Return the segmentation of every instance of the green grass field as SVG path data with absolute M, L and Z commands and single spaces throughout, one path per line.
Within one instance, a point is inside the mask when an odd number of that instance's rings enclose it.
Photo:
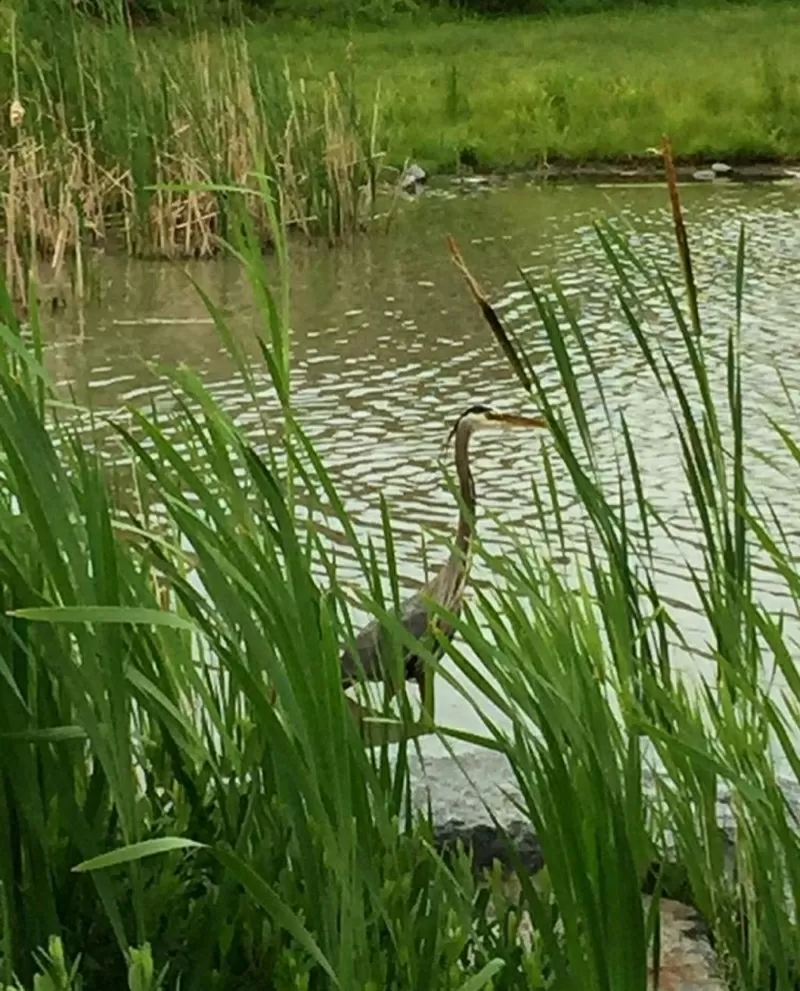
M 319 73 L 341 67 L 348 43 L 361 86 L 370 93 L 380 82 L 390 162 L 400 164 L 406 155 L 437 169 L 453 169 L 463 153 L 484 168 L 525 167 L 544 158 L 610 159 L 641 155 L 669 131 L 679 155 L 768 157 L 800 155 L 800 8 L 768 5 L 742 8 L 662 9 L 587 15 L 569 18 L 525 18 L 339 32 L 297 26 L 277 32 L 263 24 L 250 29 L 257 61 L 277 51 L 301 71 Z

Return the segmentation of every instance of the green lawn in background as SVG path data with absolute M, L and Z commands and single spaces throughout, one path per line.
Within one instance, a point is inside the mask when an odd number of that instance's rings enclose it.
M 659 9 L 553 18 L 522 18 L 338 31 L 303 23 L 277 29 L 266 22 L 249 29 L 255 61 L 287 57 L 294 73 L 315 76 L 345 66 L 347 49 L 361 89 L 372 93 L 380 82 L 390 161 L 399 165 L 408 155 L 427 167 L 451 171 L 461 157 L 484 168 L 523 167 L 544 158 L 607 159 L 641 155 L 668 131 L 679 155 L 718 155 L 762 158 L 800 155 L 800 8 L 768 5 L 743 8 Z

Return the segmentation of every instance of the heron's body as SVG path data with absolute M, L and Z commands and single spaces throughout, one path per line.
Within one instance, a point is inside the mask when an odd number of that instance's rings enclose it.
M 435 576 L 421 589 L 402 603 L 399 617 L 404 628 L 419 641 L 430 631 L 432 622 L 447 639 L 452 639 L 455 631 L 441 616 L 434 616 L 430 607 L 433 601 L 455 615 L 460 612 L 470 568 L 475 527 L 476 493 L 470 468 L 469 443 L 475 430 L 487 426 L 518 427 L 543 427 L 546 423 L 539 417 L 525 417 L 496 413 L 486 406 L 478 405 L 471 407 L 460 416 L 450 433 L 455 439 L 455 463 L 459 481 L 460 511 L 455 543 L 447 561 Z M 342 683 L 345 687 L 357 682 L 361 678 L 372 681 L 383 681 L 387 678 L 385 653 L 386 633 L 376 618 L 362 629 L 355 638 L 354 649 L 345 649 L 341 656 Z M 426 692 L 426 675 L 424 664 L 415 652 L 407 652 L 403 659 L 404 678 L 418 682 L 424 707 Z M 442 653 L 443 645 L 434 643 L 431 647 L 436 657 Z M 400 685 L 393 685 L 394 692 L 400 689 Z
M 452 554 L 450 559 L 434 578 L 419 591 L 405 600 L 400 607 L 400 619 L 403 626 L 413 637 L 420 640 L 429 632 L 431 621 L 430 601 L 445 604 L 450 611 L 456 614 L 460 612 L 469 568 L 463 568 Z M 346 685 L 358 682 L 360 672 L 366 680 L 379 681 L 385 677 L 384 662 L 385 630 L 376 618 L 358 633 L 355 640 L 355 653 L 348 649 L 341 654 L 342 682 Z M 415 653 L 408 652 L 403 659 L 405 680 L 417 680 L 422 690 L 422 663 Z M 453 628 L 439 617 L 436 621 L 439 631 L 451 640 L 454 633 Z

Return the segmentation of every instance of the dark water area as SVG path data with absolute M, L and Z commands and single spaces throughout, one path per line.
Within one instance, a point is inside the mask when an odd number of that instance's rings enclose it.
M 582 373 L 580 384 L 604 479 L 614 485 L 623 448 L 618 413 L 624 412 L 633 439 L 646 492 L 670 525 L 670 538 L 657 538 L 655 548 L 661 591 L 673 601 L 688 647 L 676 652 L 676 662 L 690 674 L 711 671 L 704 656 L 708 634 L 687 567 L 702 563 L 674 421 L 614 300 L 615 277 L 592 224 L 606 218 L 639 249 L 657 260 L 680 288 L 667 194 L 662 187 L 550 187 L 514 182 L 496 192 L 476 186 L 457 195 L 435 190 L 403 205 L 388 234 L 376 233 L 335 250 L 293 241 L 290 247 L 294 406 L 363 533 L 380 534 L 379 497 L 383 492 L 393 516 L 397 557 L 409 593 L 424 579 L 423 531 L 433 568 L 441 561 L 457 513 L 442 478 L 439 457 L 452 419 L 473 401 L 530 413 L 531 403 L 490 335 L 445 249 L 446 234 L 454 235 L 470 267 L 501 316 L 524 342 L 553 400 L 563 401 L 557 367 L 517 265 L 542 289 L 556 276 L 589 340 L 611 415 L 610 427 L 593 380 Z M 791 540 L 800 532 L 797 473 L 768 420 L 772 418 L 796 434 L 794 399 L 800 383 L 800 186 L 718 184 L 685 188 L 683 195 L 716 397 L 725 397 L 725 343 L 734 315 L 736 253 L 740 222 L 747 228 L 747 260 L 742 342 L 747 445 L 769 459 L 749 455 L 748 476 L 754 497 L 775 510 Z M 260 320 L 243 272 L 235 261 L 169 264 L 107 259 L 98 263 L 99 299 L 87 309 L 82 327 L 69 311 L 51 321 L 50 369 L 97 409 L 166 401 L 165 382 L 148 364 L 185 362 L 199 372 L 220 402 L 256 438 L 261 429 L 259 413 L 223 351 L 214 325 L 186 275 L 190 274 L 247 340 Z M 473 469 L 483 510 L 480 533 L 488 551 L 513 548 L 514 539 L 543 541 L 549 522 L 538 518 L 531 494 L 531 480 L 543 484 L 542 437 L 523 434 L 476 438 Z M 657 289 L 642 288 L 640 314 L 647 333 L 683 370 L 687 360 L 674 319 Z M 437 686 L 437 716 L 442 723 L 476 730 L 477 720 L 456 692 Z M 561 477 L 570 544 L 564 569 L 576 569 L 584 553 L 583 519 Z M 776 576 L 764 571 L 758 593 L 769 607 L 797 612 Z M 277 408 L 265 370 L 259 400 L 267 412 Z M 342 547 L 341 573 L 358 585 L 360 575 Z M 489 575 L 478 556 L 472 581 L 485 582 Z M 267 271 L 276 274 L 275 259 L 266 258 Z

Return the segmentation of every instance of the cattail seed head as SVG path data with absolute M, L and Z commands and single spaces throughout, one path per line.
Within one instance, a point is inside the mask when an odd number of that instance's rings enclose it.
M 25 109 L 19 99 L 15 98 L 11 103 L 9 115 L 11 128 L 16 128 L 22 124 L 25 114 Z

